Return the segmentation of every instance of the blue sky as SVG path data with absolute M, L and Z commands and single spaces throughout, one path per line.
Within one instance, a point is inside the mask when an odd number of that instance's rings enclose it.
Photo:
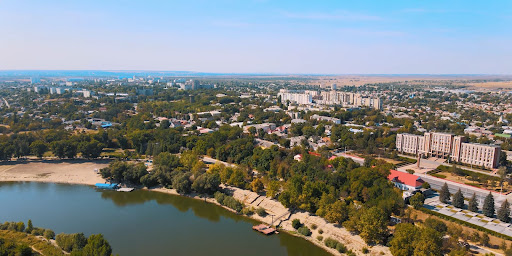
M 143 70 L 174 70 L 212 72 L 261 73 L 372 74 L 512 74 L 512 1 L 403 0 L 328 1 L 218 0 L 159 1 L 153 0 L 30 0 L 0 0 L 0 69 L 66 69 Z

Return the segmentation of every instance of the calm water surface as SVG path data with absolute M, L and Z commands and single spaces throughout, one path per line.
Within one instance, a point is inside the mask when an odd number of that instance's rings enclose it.
M 140 190 L 129 193 L 96 190 L 95 188 L 87 186 L 23 182 L 14 183 L 0 183 L 0 222 L 11 221 L 25 221 L 31 218 L 34 226 L 53 229 L 57 233 L 73 233 L 82 232 L 87 235 L 101 233 L 108 239 L 115 252 L 121 256 L 138 255 L 266 255 L 331 255 L 303 239 L 283 233 L 267 237 L 250 229 L 256 222 L 228 211 L 220 207 L 197 200 L 168 194 Z

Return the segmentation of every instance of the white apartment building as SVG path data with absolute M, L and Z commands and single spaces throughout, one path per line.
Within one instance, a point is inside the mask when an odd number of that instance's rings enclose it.
M 312 100 L 313 98 L 312 94 L 304 92 L 285 90 L 287 89 L 281 89 L 279 93 L 278 92 L 278 97 L 281 97 L 281 102 L 284 103 L 288 102 L 304 105 L 308 104 L 312 104 Z
M 340 105 L 343 107 L 367 107 L 375 109 L 382 109 L 382 102 L 380 98 L 376 97 L 365 96 L 359 93 L 339 92 L 333 90 L 331 91 L 323 91 L 320 93 L 321 99 L 317 101 L 322 104 L 329 105 Z
M 375 109 L 382 109 L 382 101 L 380 98 L 376 97 L 365 96 L 361 94 L 357 93 L 343 92 L 339 92 L 334 90 L 328 91 L 310 91 L 312 90 L 301 91 L 282 89 L 278 92 L 278 97 L 281 97 L 281 102 L 285 103 L 288 101 L 292 103 L 301 104 L 303 105 L 312 104 L 314 98 L 317 103 L 325 105 L 340 105 L 343 107 L 367 107 Z
M 315 114 L 311 116 L 311 119 L 314 119 L 320 121 L 326 121 L 331 122 L 335 124 L 341 124 L 341 120 L 337 118 L 330 117 L 317 115 L 318 114 Z
M 464 142 L 465 137 L 446 133 L 426 132 L 423 136 L 410 134 L 397 134 L 396 141 L 396 147 L 399 152 L 417 155 L 420 154 L 427 156 L 450 159 L 453 161 L 488 168 L 494 168 L 498 166 L 499 157 L 501 150 L 500 146 L 492 145 L 488 145 Z

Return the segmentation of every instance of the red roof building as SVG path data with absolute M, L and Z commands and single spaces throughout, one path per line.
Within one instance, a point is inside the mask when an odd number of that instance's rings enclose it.
M 420 188 L 424 182 L 420 177 L 416 175 L 398 171 L 396 170 L 390 170 L 390 175 L 388 176 L 388 180 L 392 181 L 395 185 L 397 187 L 403 190 L 416 190 Z

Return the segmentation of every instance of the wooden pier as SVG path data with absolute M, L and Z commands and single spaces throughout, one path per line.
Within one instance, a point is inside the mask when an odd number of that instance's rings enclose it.
M 266 235 L 270 235 L 275 233 L 276 231 L 276 229 L 272 228 L 271 227 L 264 224 L 259 224 L 261 225 L 253 226 L 252 229 L 257 231 Z

